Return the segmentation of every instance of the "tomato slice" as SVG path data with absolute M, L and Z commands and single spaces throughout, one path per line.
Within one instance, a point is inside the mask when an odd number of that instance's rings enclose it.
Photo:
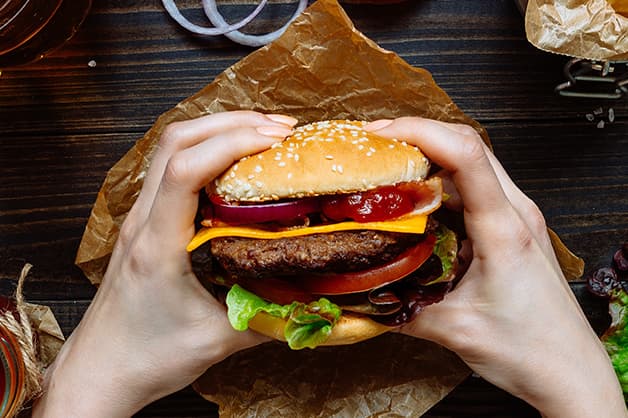
M 273 278 L 263 278 L 261 279 L 237 279 L 237 283 L 245 289 L 268 301 L 282 305 L 290 304 L 295 301 L 304 303 L 308 303 L 319 299 L 301 288 L 298 284 L 285 280 Z
M 420 267 L 432 254 L 436 240 L 435 235 L 429 234 L 424 241 L 400 254 L 396 259 L 382 266 L 363 271 L 344 273 L 334 273 L 315 275 L 299 278 L 298 285 L 304 290 L 313 294 L 324 295 L 334 295 L 363 292 L 394 282 L 408 275 Z

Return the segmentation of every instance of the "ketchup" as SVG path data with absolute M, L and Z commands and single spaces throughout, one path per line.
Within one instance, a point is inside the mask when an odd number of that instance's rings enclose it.
M 5 417 L 14 416 L 17 412 L 21 401 L 25 383 L 25 371 L 23 358 L 16 337 L 8 330 L 4 327 L 0 325 L 0 416 Z M 3 315 L 8 312 L 15 315 L 15 306 L 13 302 L 7 298 L 0 296 L 0 313 Z
M 403 183 L 396 186 L 382 186 L 370 191 L 330 197 L 322 204 L 322 212 L 328 218 L 335 221 L 341 221 L 347 219 L 351 219 L 358 222 L 366 222 L 383 221 L 395 218 L 411 212 L 418 204 L 431 201 L 433 194 L 430 188 L 421 183 Z

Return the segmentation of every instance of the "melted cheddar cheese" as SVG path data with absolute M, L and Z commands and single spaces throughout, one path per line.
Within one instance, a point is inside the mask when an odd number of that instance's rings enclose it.
M 244 226 L 212 227 L 199 230 L 187 246 L 187 251 L 191 252 L 206 242 L 215 238 L 232 236 L 261 239 L 273 239 L 293 237 L 340 231 L 357 230 L 375 230 L 393 232 L 420 234 L 424 232 L 427 224 L 427 215 L 410 215 L 388 221 L 368 222 L 362 223 L 350 221 L 346 222 L 293 229 L 281 231 L 268 231 L 257 228 Z

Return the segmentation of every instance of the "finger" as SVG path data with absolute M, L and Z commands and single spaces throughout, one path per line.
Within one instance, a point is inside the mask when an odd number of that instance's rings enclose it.
M 403 325 L 398 329 L 400 333 L 418 338 L 429 340 L 449 348 L 453 345 L 446 340 L 452 331 L 448 328 L 454 324 L 454 313 L 458 310 L 456 302 L 452 300 L 452 293 L 446 295 L 446 299 L 438 303 L 427 306 L 410 322 Z
M 533 237 L 549 260 L 556 271 L 562 275 L 562 272 L 554 251 L 552 244 L 547 231 L 547 227 L 544 216 L 536 204 L 515 184 L 502 165 L 492 152 L 485 146 L 487 156 L 509 201 L 521 219 L 527 226 Z
M 513 207 L 530 230 L 534 238 L 539 244 L 552 263 L 558 268 L 558 262 L 555 257 L 552 245 L 548 235 L 544 218 L 537 205 L 517 187 L 500 162 L 486 144 L 483 144 L 484 150 L 503 190 L 507 197 Z M 442 121 L 433 121 L 463 135 L 471 135 L 475 134 L 475 129 L 468 125 L 444 122 Z M 444 189 L 450 196 L 454 196 L 454 199 L 450 199 L 445 203 L 447 207 L 455 207 L 460 203 L 447 181 L 443 181 Z
M 283 115 L 265 115 L 257 112 L 247 111 L 234 111 L 218 113 L 186 121 L 172 123 L 166 127 L 153 157 L 139 196 L 132 210 L 136 223 L 142 223 L 146 218 L 151 207 L 169 159 L 176 152 L 193 146 L 209 138 L 222 132 L 242 127 L 249 127 L 254 128 L 262 126 L 291 127 L 298 122 L 295 118 Z
M 441 170 L 434 175 L 441 178 L 442 182 L 443 192 L 448 198 L 442 202 L 449 209 L 459 212 L 461 212 L 464 208 L 462 200 L 453 180 L 450 174 L 445 170 Z
M 215 135 L 212 139 L 177 152 L 169 159 L 147 220 L 147 229 L 153 232 L 155 236 L 169 237 L 174 250 L 181 249 L 185 252 L 185 247 L 194 234 L 194 219 L 197 211 L 199 191 L 236 161 L 245 156 L 259 152 L 282 140 L 291 133 L 291 129 L 265 126 L 254 129 L 249 127 L 235 129 Z
M 383 127 L 376 122 L 374 132 L 383 136 L 402 139 L 417 146 L 433 161 L 450 172 L 464 204 L 465 216 L 465 225 L 470 235 L 489 245 L 496 233 L 495 229 L 508 224 L 513 215 L 513 211 L 486 154 L 481 138 L 475 131 L 462 134 L 434 121 L 420 118 L 404 117 L 395 120 Z M 372 126 L 367 125 L 365 129 L 372 130 Z
M 508 199 L 521 218 L 528 226 L 534 237 L 544 251 L 553 254 L 553 250 L 547 232 L 547 227 L 542 213 L 536 204 L 524 193 L 519 189 L 492 152 L 486 148 L 485 149 L 487 156 Z

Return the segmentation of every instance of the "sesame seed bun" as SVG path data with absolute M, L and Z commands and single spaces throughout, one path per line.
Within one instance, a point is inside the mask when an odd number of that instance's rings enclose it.
M 425 178 L 429 169 L 429 162 L 417 147 L 409 145 L 401 139 L 388 139 L 363 130 L 366 122 L 341 120 L 333 120 L 313 123 L 295 128 L 294 133 L 282 142 L 263 152 L 243 159 L 233 165 L 210 185 L 210 191 L 220 195 L 228 201 L 246 201 L 255 202 L 339 193 L 348 193 L 370 190 L 382 185 L 390 185 L 402 182 L 421 180 Z
M 343 313 L 332 329 L 330 336 L 322 345 L 327 346 L 345 345 L 352 344 L 375 337 L 393 329 L 393 328 L 380 324 L 365 316 L 353 315 L 349 313 Z M 282 341 L 286 341 L 284 335 L 284 329 L 286 325 L 286 320 L 272 316 L 264 312 L 259 312 L 249 323 L 249 328 L 271 338 Z

